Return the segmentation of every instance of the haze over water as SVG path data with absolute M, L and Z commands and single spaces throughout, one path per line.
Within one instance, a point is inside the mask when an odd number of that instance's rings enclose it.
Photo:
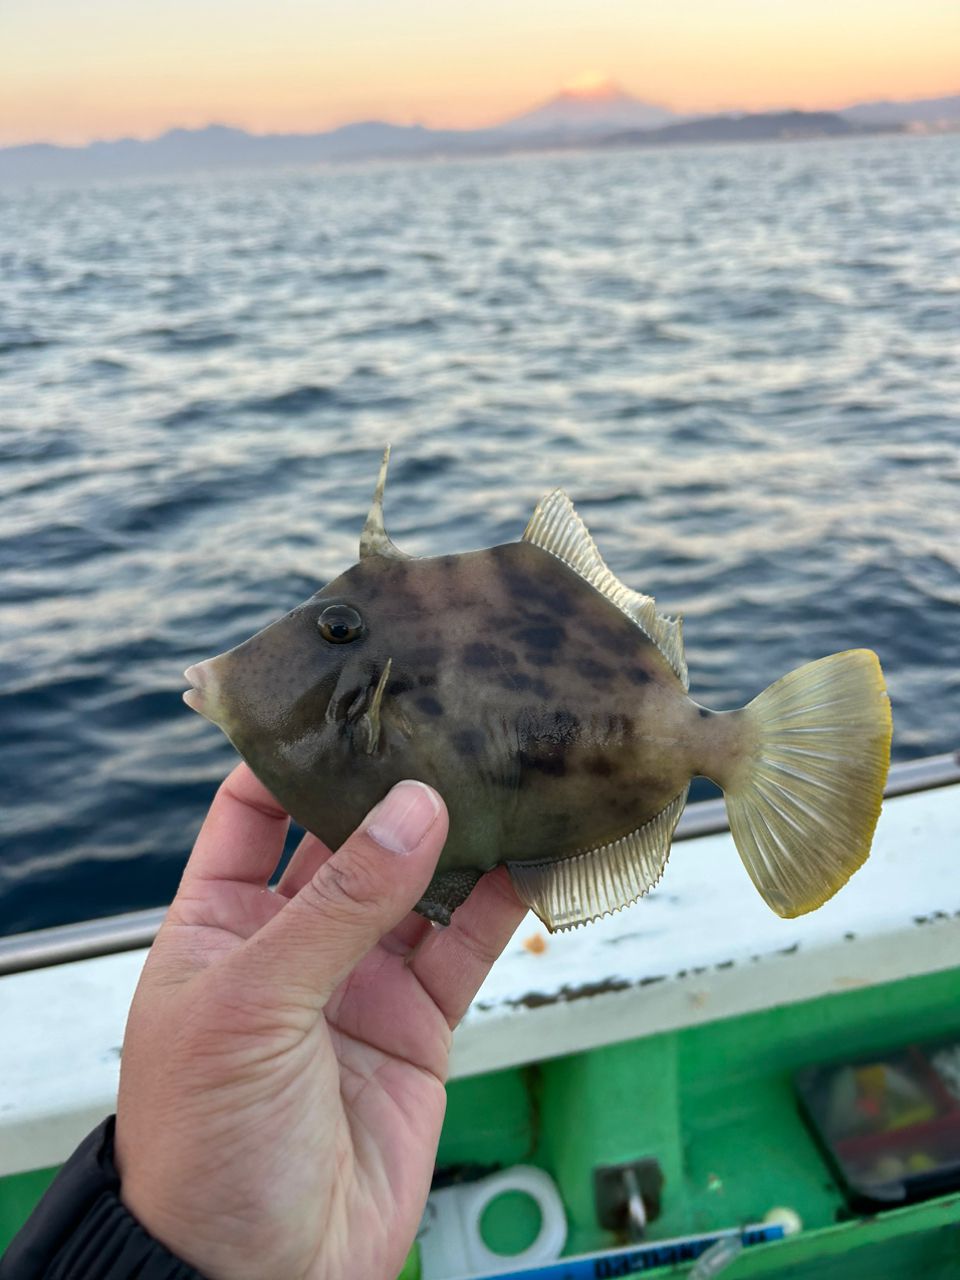
M 395 542 L 416 555 L 462 550 L 517 538 L 542 492 L 567 487 L 615 572 L 684 618 L 693 696 L 717 709 L 740 705 L 793 666 L 835 650 L 865 645 L 879 651 L 894 703 L 896 760 L 960 747 L 960 222 L 960 136 L 577 155 L 441 165 L 385 166 L 2 195 L 0 203 L 0 933 L 167 902 L 213 790 L 236 757 L 220 733 L 181 704 L 183 667 L 244 639 L 353 562 L 383 443 L 395 445 L 386 519 Z

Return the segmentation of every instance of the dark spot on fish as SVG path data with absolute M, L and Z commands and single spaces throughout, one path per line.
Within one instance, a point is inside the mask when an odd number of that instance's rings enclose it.
M 629 618 L 623 615 L 620 625 L 606 626 L 592 626 L 590 632 L 590 639 L 617 654 L 630 654 L 632 649 L 649 647 L 653 642 L 645 631 Z
M 414 686 L 412 680 L 401 677 L 391 680 L 387 686 L 385 691 L 388 696 L 396 696 L 410 691 Z
M 501 568 L 503 582 L 508 592 L 513 596 L 521 600 L 529 600 L 534 593 L 539 592 L 539 586 L 534 578 L 528 573 L 514 565 L 506 564 Z
M 596 682 L 600 682 L 612 679 L 614 675 L 613 669 L 605 664 L 590 658 L 579 658 L 577 662 L 577 670 L 586 678 Z
M 623 737 L 630 736 L 633 730 L 633 723 L 630 718 L 622 714 L 611 714 L 608 719 L 609 733 L 613 736 L 619 736 Z
M 568 592 L 558 590 L 556 584 L 542 582 L 537 576 L 514 573 L 506 573 L 504 583 L 510 596 L 524 613 L 528 613 L 535 609 L 542 611 L 541 615 L 552 620 L 560 614 L 569 613 L 574 606 Z
M 516 664 L 517 658 L 513 651 L 492 644 L 480 642 L 472 642 L 465 646 L 462 655 L 464 663 L 475 668 L 486 669 L 498 666 L 511 666 Z
M 431 673 L 418 674 L 417 683 L 420 688 L 425 688 L 434 687 L 437 682 L 437 676 Z
M 551 653 L 562 645 L 565 637 L 565 629 L 557 623 L 538 623 L 519 628 L 513 635 L 514 640 L 536 651 Z
M 578 717 L 569 711 L 558 710 L 553 713 L 552 724 L 544 726 L 544 733 L 552 742 L 568 744 L 578 740 L 581 723 Z
M 643 684 L 650 682 L 652 677 L 649 671 L 641 665 L 635 665 L 629 669 L 630 678 L 636 683 Z
M 566 762 L 562 753 L 554 751 L 539 751 L 535 750 L 520 750 L 516 755 L 521 768 L 536 771 L 554 777 L 561 777 L 566 775 Z
M 505 688 L 512 689 L 522 692 L 529 692 L 545 700 L 550 699 L 553 695 L 552 687 L 546 681 L 539 677 L 535 677 L 523 672 L 517 672 L 511 675 L 503 677 L 502 683 Z
M 649 641 L 644 632 L 638 628 L 633 628 L 635 635 L 628 636 L 620 629 L 593 624 L 589 633 L 591 645 L 609 650 L 618 655 L 623 655 L 628 652 L 627 645 L 638 641 L 642 644 Z
M 453 745 L 460 754 L 466 756 L 477 756 L 482 750 L 486 741 L 483 733 L 476 729 L 464 729 L 456 732 L 452 738 Z
M 443 714 L 443 706 L 436 698 L 430 695 L 419 695 L 416 700 L 416 706 L 425 713 L 432 716 L 439 716 Z
M 615 771 L 615 766 L 609 757 L 602 753 L 598 753 L 588 757 L 584 763 L 584 767 L 587 772 L 598 777 L 610 777 Z
M 698 715 L 702 718 L 707 718 L 713 714 L 713 712 L 706 708 L 702 707 L 698 707 Z
M 496 658 L 488 646 L 480 642 L 472 642 L 464 647 L 462 654 L 463 661 L 466 665 L 479 668 L 489 668 L 497 665 Z
M 548 814 L 545 821 L 545 833 L 548 839 L 555 842 L 563 841 L 568 835 L 571 822 L 571 815 L 567 812 L 561 811 Z

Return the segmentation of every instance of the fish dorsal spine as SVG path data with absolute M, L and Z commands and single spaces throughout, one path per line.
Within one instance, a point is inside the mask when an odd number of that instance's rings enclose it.
M 372 504 L 360 538 L 359 553 L 360 560 L 376 555 L 391 559 L 407 560 L 412 558 L 393 543 L 385 529 L 383 514 L 383 500 L 391 450 L 388 444 L 382 456 L 377 483 Z
M 661 652 L 686 690 L 689 682 L 682 636 L 682 621 L 658 614 L 653 597 L 634 591 L 621 582 L 605 563 L 590 533 L 565 492 L 557 488 L 539 502 L 522 536 L 522 540 L 537 546 L 558 558 L 636 623 Z

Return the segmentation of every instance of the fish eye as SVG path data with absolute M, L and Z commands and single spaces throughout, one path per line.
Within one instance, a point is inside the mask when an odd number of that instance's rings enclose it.
M 323 610 L 318 619 L 318 627 L 323 638 L 331 643 L 340 644 L 347 643 L 358 638 L 363 630 L 363 621 L 359 613 L 349 605 L 333 604 Z

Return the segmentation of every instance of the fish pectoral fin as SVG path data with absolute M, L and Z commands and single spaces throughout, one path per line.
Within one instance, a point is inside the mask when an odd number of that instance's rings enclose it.
M 372 696 L 362 712 L 354 721 L 354 733 L 361 750 L 368 754 L 374 754 L 380 745 L 381 735 L 381 710 L 384 694 L 392 666 L 392 659 L 388 659 L 376 685 L 373 689 Z
M 684 787 L 677 797 L 642 827 L 612 842 L 573 856 L 549 862 L 507 862 L 508 869 L 518 896 L 541 920 L 551 932 L 566 930 L 610 914 L 637 901 L 659 881 L 667 861 L 674 830 L 686 803 L 688 787 Z

